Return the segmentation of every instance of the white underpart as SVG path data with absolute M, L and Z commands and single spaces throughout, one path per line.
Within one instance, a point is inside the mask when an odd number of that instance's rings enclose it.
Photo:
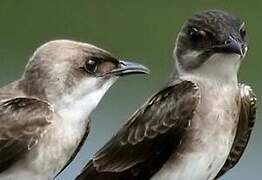
M 58 116 L 51 126 L 53 126 L 49 132 L 39 141 L 37 146 L 28 153 L 28 156 L 24 160 L 17 163 L 11 168 L 0 175 L 0 180 L 14 180 L 18 177 L 22 180 L 44 180 L 53 179 L 58 172 L 64 166 L 75 150 L 85 132 L 88 121 L 88 118 L 90 114 L 96 107 L 105 93 L 113 84 L 117 79 L 117 77 L 112 77 L 106 82 L 102 82 L 102 86 L 99 86 L 101 79 L 97 78 L 89 78 L 84 80 L 75 88 L 71 94 L 67 94 L 58 101 L 54 106 L 56 113 L 57 111 Z
M 237 80 L 237 75 L 238 71 L 241 61 L 240 56 L 236 54 L 221 54 L 217 53 L 212 56 L 207 60 L 198 68 L 189 71 L 185 71 L 177 61 L 176 62 L 177 70 L 180 77 L 184 77 L 187 79 L 195 78 L 204 79 L 208 79 L 212 82 L 221 81 L 221 83 L 228 82 L 236 82 Z M 194 51 L 184 56 L 186 56 L 192 58 L 197 58 L 195 57 L 202 53 L 199 53 Z
M 68 123 L 70 123 L 77 124 L 75 120 L 80 123 L 85 120 L 96 107 L 106 92 L 113 84 L 116 81 L 117 77 L 115 77 L 102 84 L 101 88 L 99 85 L 100 82 L 99 78 L 90 78 L 85 80 L 81 83 L 79 85 L 73 92 L 74 93 L 66 95 L 57 103 L 58 111 L 58 112 L 63 119 Z
M 150 180 L 213 180 L 224 164 L 232 146 L 235 134 L 235 127 L 238 120 L 238 108 L 235 101 L 239 91 L 237 81 L 237 72 L 241 61 L 240 56 L 236 55 L 215 54 L 200 67 L 192 71 L 188 72 L 184 71 L 178 64 L 178 72 L 181 79 L 193 81 L 200 87 L 201 97 L 200 103 L 197 108 L 196 113 L 191 122 L 186 134 L 188 134 L 182 140 L 180 145 L 176 152 L 172 154 L 172 155 L 165 164 Z M 187 148 L 183 148 L 185 144 Z
M 80 132 L 86 128 L 86 124 L 91 113 L 96 107 L 101 100 L 101 99 L 107 91 L 113 84 L 116 81 L 117 77 L 114 77 L 106 82 L 102 82 L 102 86 L 100 88 L 99 85 L 100 82 L 99 78 L 90 78 L 85 80 L 74 90 L 72 94 L 65 95 L 58 104 L 57 107 L 58 114 L 62 117 L 63 120 L 59 126 L 64 129 L 65 135 L 72 138 L 72 142 L 76 135 L 80 134 Z

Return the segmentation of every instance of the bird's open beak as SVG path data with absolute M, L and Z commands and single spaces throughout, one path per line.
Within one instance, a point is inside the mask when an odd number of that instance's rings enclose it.
M 140 64 L 132 62 L 126 61 L 119 61 L 119 64 L 117 68 L 113 69 L 110 73 L 111 74 L 113 74 L 117 76 L 122 76 L 132 74 L 149 74 L 150 72 L 150 70 L 146 67 Z
M 246 53 L 247 49 L 247 48 L 246 44 L 237 40 L 231 36 L 229 36 L 229 37 L 226 41 L 224 45 L 214 47 L 213 49 L 218 52 L 227 53 L 234 53 L 240 55 L 242 57 L 244 57 Z

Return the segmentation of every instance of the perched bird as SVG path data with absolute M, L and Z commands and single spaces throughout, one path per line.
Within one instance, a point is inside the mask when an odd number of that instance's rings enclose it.
M 141 65 L 129 62 L 121 61 L 112 56 L 109 52 L 88 44 L 66 40 L 56 40 L 47 43 L 38 48 L 31 58 L 26 67 L 24 73 L 20 79 L 0 89 L 0 180 L 12 180 L 16 179 L 27 180 L 45 180 L 54 178 L 55 175 L 73 159 L 80 148 L 89 131 L 89 116 L 111 85 L 117 80 L 119 76 L 136 73 L 148 73 L 148 69 Z
M 81 180 L 199 180 L 212 180 L 221 176 L 236 165 L 247 145 L 254 122 L 256 98 L 250 87 L 243 84 L 238 84 L 237 76 L 239 67 L 246 53 L 247 49 L 245 24 L 237 17 L 221 10 L 205 10 L 195 15 L 186 22 L 178 35 L 174 52 L 174 56 L 176 60 L 176 71 L 165 86 L 148 100 L 144 105 L 135 112 L 129 120 L 104 147 L 96 153 L 95 157 L 89 162 L 76 179 Z

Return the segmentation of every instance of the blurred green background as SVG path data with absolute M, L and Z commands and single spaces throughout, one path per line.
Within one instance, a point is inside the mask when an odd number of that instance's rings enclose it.
M 0 70 L 0 85 L 2 86 L 20 76 L 26 63 L 36 47 L 47 41 L 55 39 L 72 39 L 91 43 L 110 51 L 117 56 L 123 58 L 127 57 L 148 66 L 152 72 L 150 76 L 135 76 L 122 79 L 108 92 L 93 115 L 92 130 L 85 146 L 75 160 L 57 179 L 62 180 L 69 180 L 76 176 L 95 151 L 104 144 L 139 106 L 154 92 L 162 86 L 174 66 L 172 55 L 176 35 L 184 21 L 194 13 L 204 9 L 224 9 L 240 16 L 246 21 L 249 43 L 249 49 L 248 54 L 242 65 L 240 72 L 240 81 L 247 83 L 255 89 L 259 102 L 258 107 L 261 107 L 262 84 L 261 80 L 262 56 L 261 47 L 262 37 L 261 33 L 262 1 L 257 0 L 251 1 L 209 0 L 187 1 L 166 0 L 158 1 L 146 0 L 134 1 L 112 0 L 108 1 L 96 0 L 44 0 L 29 0 L 25 1 L 11 0 L 0 0 L 0 57 L 1 61 Z M 249 179 L 256 180 L 261 180 L 262 168 L 261 164 L 262 140 L 262 123 L 261 118 L 262 108 L 259 108 L 255 129 L 248 147 L 239 164 L 222 179 L 239 180 Z

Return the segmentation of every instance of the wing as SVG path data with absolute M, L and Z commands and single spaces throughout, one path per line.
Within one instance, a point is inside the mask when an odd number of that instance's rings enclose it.
M 45 132 L 46 126 L 50 124 L 50 120 L 52 119 L 53 111 L 52 107 L 46 102 L 42 101 L 38 99 L 22 97 L 18 98 L 3 100 L 0 101 L 0 173 L 12 166 L 16 161 L 20 159 L 37 144 L 38 141 Z
M 247 145 L 253 128 L 255 122 L 256 110 L 256 97 L 251 88 L 250 87 L 243 84 L 239 85 L 241 97 L 241 107 L 238 127 L 235 139 L 229 155 L 224 165 L 218 174 L 216 178 L 218 178 L 225 174 L 225 173 L 236 165 L 242 156 Z
M 79 144 L 70 158 L 62 169 L 57 174 L 54 179 L 64 171 L 68 166 L 75 158 L 78 153 L 84 144 L 85 141 L 88 136 L 90 127 L 89 123 L 88 122 L 85 133 Z
M 198 87 L 193 83 L 189 81 L 180 81 L 164 89 L 151 98 L 142 106 L 120 130 L 96 155 L 94 159 L 87 164 L 82 173 L 77 179 L 99 180 L 101 179 L 108 180 L 115 179 L 113 180 L 141 179 L 145 180 L 150 178 L 164 163 L 179 143 L 185 129 L 188 125 L 194 114 L 195 109 L 199 102 L 199 94 Z

